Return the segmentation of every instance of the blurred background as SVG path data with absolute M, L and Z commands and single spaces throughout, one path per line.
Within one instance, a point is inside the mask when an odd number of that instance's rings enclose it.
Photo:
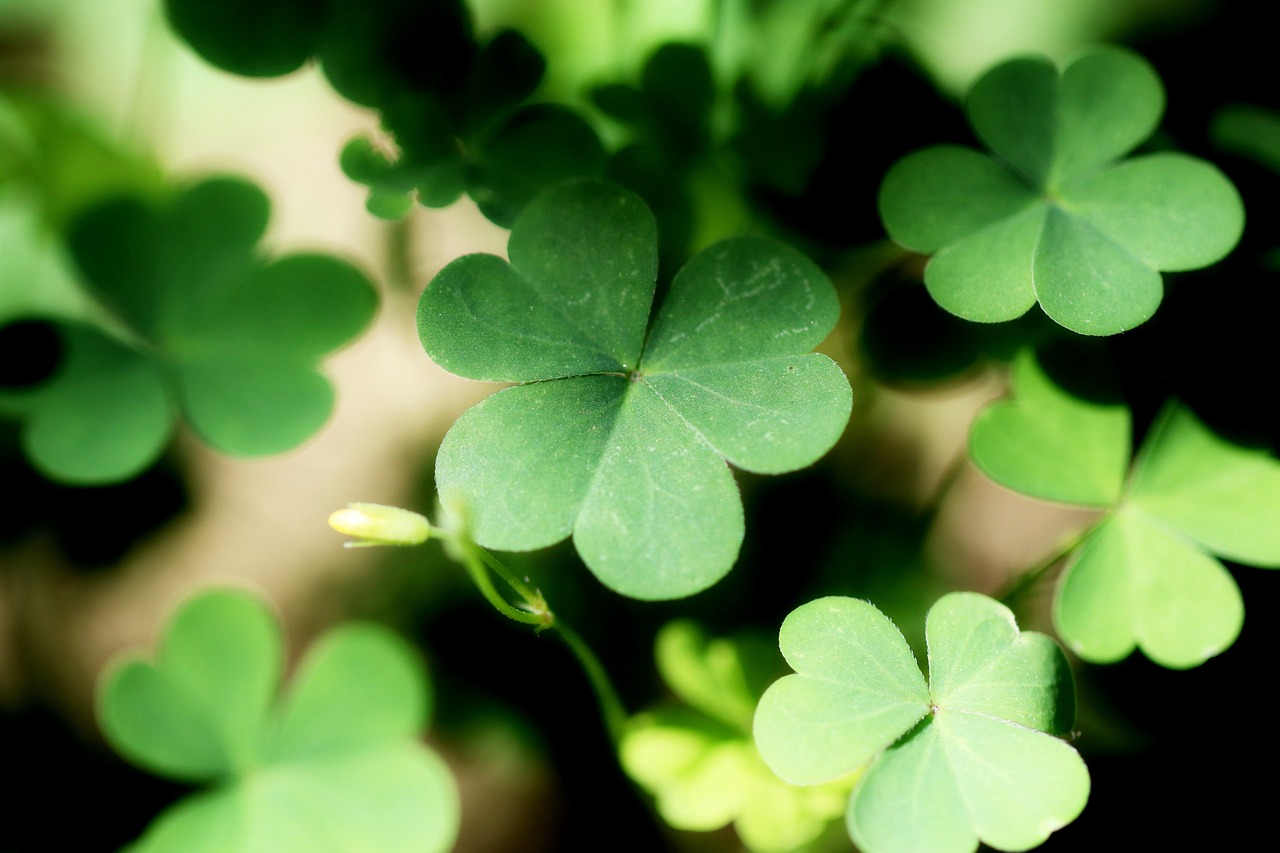
M 126 483 L 88 487 L 57 483 L 34 471 L 19 450 L 19 425 L 0 415 L 0 748 L 12 778 L 0 803 L 0 850 L 115 850 L 186 789 L 131 769 L 100 742 L 93 718 L 94 679 L 114 654 L 150 643 L 174 606 L 191 591 L 217 581 L 245 584 L 263 593 L 281 613 L 294 652 L 335 621 L 361 617 L 395 625 L 422 649 L 438 698 L 431 738 L 457 773 L 463 796 L 461 851 L 597 850 L 628 838 L 630 849 L 735 851 L 732 833 L 680 834 L 665 829 L 617 769 L 591 693 L 563 646 L 494 615 L 434 544 L 409 551 L 345 550 L 325 518 L 348 501 L 371 501 L 432 511 L 434 450 L 454 419 L 493 387 L 449 376 L 423 355 L 413 324 L 417 295 L 441 266 L 465 252 L 504 253 L 506 236 L 467 200 L 388 224 L 365 212 L 366 190 L 341 174 L 336 156 L 349 137 L 378 129 L 377 115 L 337 96 L 314 66 L 272 81 L 247 80 L 212 68 L 170 33 L 158 0 L 0 0 L 0 94 L 38 92 L 101 151 L 124 152 L 168 180 L 228 172 L 250 177 L 272 198 L 267 251 L 321 250 L 354 261 L 376 282 L 382 302 L 373 326 L 324 365 L 337 390 L 337 407 L 321 432 L 293 452 L 254 461 L 222 456 L 180 431 L 159 462 Z M 714 632 L 752 628 L 773 637 L 786 611 L 819 593 L 867 596 L 908 627 L 942 590 L 997 591 L 1090 517 L 1000 491 L 963 462 L 965 429 L 976 408 L 1004 391 L 1005 364 L 981 345 L 963 369 L 928 370 L 931 342 L 956 328 L 916 305 L 881 307 L 876 332 L 862 333 L 883 268 L 883 235 L 874 212 L 874 188 L 893 157 L 957 134 L 959 98 L 978 73 L 1012 53 L 1042 52 L 1060 60 L 1082 45 L 1104 40 L 1133 45 L 1157 66 L 1170 96 L 1165 131 L 1182 147 L 1222 164 L 1242 188 L 1249 214 L 1248 235 L 1265 243 L 1275 231 L 1276 176 L 1210 150 L 1206 134 L 1212 109 L 1233 100 L 1278 107 L 1274 58 L 1255 4 L 1187 0 L 896 0 L 879 9 L 906 63 L 877 65 L 826 125 L 813 179 L 795 192 L 764 194 L 757 201 L 831 270 L 846 304 L 845 319 L 825 347 L 855 383 L 854 419 L 838 448 L 811 470 L 776 478 L 740 476 L 749 523 L 743 557 L 726 582 L 692 600 L 642 605 L 606 592 L 564 546 L 512 559 L 597 649 L 633 711 L 663 694 L 652 664 L 653 634 L 668 619 L 692 615 Z M 1278 586 L 1272 572 L 1233 568 L 1249 612 L 1238 644 L 1193 672 L 1170 672 L 1137 658 L 1113 666 L 1079 668 L 1081 750 L 1090 766 L 1095 791 L 1082 819 L 1053 837 L 1045 849 L 1179 849 L 1268 836 L 1275 739 L 1261 735 L 1262 688 L 1275 667 Z M 590 84 L 630 79 L 656 44 L 698 34 L 694 4 L 575 0 L 473 0 L 478 31 L 515 23 L 549 58 L 547 96 L 578 99 Z M 1176 341 L 1191 370 L 1224 397 L 1266 397 L 1274 390 L 1273 305 L 1265 299 L 1234 335 Z M 39 343 L 12 326 L 19 234 L 0 217 L 0 371 L 15 385 L 39 365 Z M 895 329 L 892 310 L 900 310 L 925 340 L 877 342 Z M 1021 613 L 1025 626 L 1048 630 L 1046 593 Z M 5 186 L 5 114 L 0 110 L 0 195 Z M 1133 351 L 1164 352 L 1133 334 Z M 1199 310 L 1175 299 L 1168 312 Z

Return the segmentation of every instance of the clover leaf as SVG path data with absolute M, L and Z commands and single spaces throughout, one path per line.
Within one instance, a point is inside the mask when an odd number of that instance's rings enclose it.
M 215 178 L 182 189 L 170 199 L 153 205 L 134 198 L 111 199 L 85 212 L 73 226 L 68 241 L 88 291 L 110 316 L 102 325 L 67 325 L 64 329 L 66 355 L 63 369 L 32 403 L 23 441 L 30 458 L 50 476 L 72 482 L 108 482 L 128 478 L 153 461 L 167 443 L 178 411 L 207 444 L 233 455 L 258 456 L 282 452 L 303 442 L 325 422 L 333 405 L 333 390 L 315 366 L 318 359 L 348 341 L 370 321 L 377 298 L 366 276 L 346 262 L 320 254 L 296 254 L 269 261 L 254 247 L 267 225 L 268 200 L 255 186 L 232 178 Z
M 1092 399 L 1075 394 L 1057 384 L 1038 360 L 1046 354 L 1024 349 L 1014 358 L 1011 381 L 1018 393 L 1010 400 L 986 407 L 977 415 L 969 433 L 969 453 L 978 467 L 994 480 L 1018 492 L 1045 500 L 1102 508 L 1112 506 L 1122 494 L 1130 456 L 1130 417 L 1127 407 L 1112 399 Z
M 450 850 L 458 831 L 460 809 L 457 790 L 446 764 L 418 739 L 429 712 L 430 697 L 425 675 L 413 650 L 389 630 L 371 624 L 339 626 L 316 642 L 303 658 L 286 694 L 279 690 L 284 661 L 280 627 L 262 600 L 244 591 L 216 589 L 192 597 L 179 608 L 167 626 L 154 663 L 132 653 L 111 665 L 99 682 L 98 715 L 105 737 L 125 758 L 158 775 L 211 787 L 186 797 L 156 819 L 131 850 L 135 852 L 196 851 L 283 853 L 329 849 L 421 852 Z
M 973 85 L 966 104 L 970 124 L 993 156 L 960 146 L 936 146 L 909 154 L 887 172 L 878 195 L 881 218 L 890 237 L 904 247 L 933 256 L 925 270 L 925 285 L 941 307 L 965 319 L 997 323 L 1021 316 L 1036 303 L 1056 322 L 1080 334 L 1111 335 L 1139 325 L 1153 315 L 1164 294 L 1160 272 L 1196 269 L 1217 262 L 1235 246 L 1243 230 L 1243 204 L 1228 178 L 1207 162 L 1178 153 L 1161 152 L 1120 160 L 1154 132 L 1164 108 L 1164 92 L 1155 71 L 1140 56 L 1116 47 L 1097 47 L 1082 54 L 1060 72 L 1044 58 L 1017 58 L 993 68 Z
M 1044 842 L 1050 833 L 1074 820 L 1084 808 L 1090 785 L 1087 769 L 1074 748 L 1053 735 L 1067 733 L 1074 717 L 1074 689 L 1065 657 L 1050 637 L 1034 632 L 1020 632 L 1009 609 L 977 593 L 951 593 L 936 601 L 926 619 L 929 677 L 926 682 L 904 637 L 887 618 L 866 601 L 829 596 L 798 607 L 783 621 L 779 642 L 788 663 L 797 671 L 775 682 L 761 698 L 754 722 L 755 739 L 765 761 L 780 777 L 796 784 L 817 784 L 865 767 L 850 797 L 846 815 L 850 837 L 866 853 L 973 851 L 980 842 L 1001 850 L 1025 850 Z
M 579 555 L 603 583 L 618 592 L 645 600 L 693 595 L 720 579 L 736 560 L 743 533 L 742 503 L 726 461 L 749 471 L 778 474 L 812 464 L 837 441 L 850 414 L 851 392 L 846 378 L 831 358 L 807 351 L 822 341 L 834 325 L 840 307 L 828 278 L 799 252 L 767 238 L 733 238 L 702 251 L 679 272 L 645 336 L 656 279 L 656 226 L 639 197 L 605 181 L 582 180 L 565 183 L 534 200 L 514 224 L 508 247 L 510 262 L 492 255 L 470 254 L 447 265 L 428 286 L 419 303 L 418 330 L 426 353 L 445 369 L 468 378 L 525 383 L 498 392 L 463 414 L 446 435 L 437 457 L 436 484 L 446 504 L 461 500 L 478 544 L 506 551 L 547 547 L 572 535 Z
M 708 638 L 696 624 L 682 620 L 663 626 L 656 641 L 656 659 L 664 680 L 682 703 L 657 707 L 631 718 L 619 745 L 620 760 L 627 773 L 655 796 L 657 810 L 668 824 L 682 830 L 711 831 L 732 824 L 745 848 L 758 853 L 793 850 L 816 839 L 843 810 L 854 779 L 846 777 L 824 785 L 799 787 L 782 781 L 764 764 L 752 740 L 751 725 L 755 707 L 778 653 L 770 644 L 750 635 L 731 638 Z
M 1269 510 L 1280 497 L 1280 463 L 1267 451 L 1240 446 L 1215 435 L 1186 406 L 1171 400 L 1152 426 L 1130 468 L 1130 414 L 1124 406 L 1075 400 L 1026 352 L 1015 366 L 1013 399 L 994 403 L 976 417 L 969 440 L 973 462 L 997 483 L 1037 497 L 1105 509 L 1109 512 L 1071 551 L 1055 597 L 1054 619 L 1063 641 L 1082 658 L 1098 664 L 1122 659 L 1137 648 L 1158 664 L 1176 669 L 1196 666 L 1232 645 L 1243 622 L 1243 605 L 1237 584 L 1217 557 L 1263 567 L 1280 567 L 1280 535 Z

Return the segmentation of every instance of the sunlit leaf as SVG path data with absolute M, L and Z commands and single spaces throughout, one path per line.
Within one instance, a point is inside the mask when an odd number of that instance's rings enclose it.
M 1020 631 L 1006 607 L 976 593 L 952 593 L 941 598 L 928 613 L 926 625 L 930 678 L 927 683 L 900 632 L 871 605 L 855 599 L 828 597 L 801 606 L 784 620 L 779 644 L 796 673 L 780 679 L 763 695 L 755 718 L 755 737 L 765 761 L 786 780 L 809 783 L 865 767 L 848 801 L 847 822 L 851 838 L 867 853 L 928 850 L 970 852 L 983 843 L 1001 850 L 1025 850 L 1044 842 L 1052 832 L 1075 819 L 1083 808 L 1090 788 L 1088 773 L 1076 750 L 1052 735 L 1067 732 L 1074 716 L 1074 688 L 1064 656 L 1048 636 Z
M 1184 406 L 1170 402 L 1153 425 L 1131 469 L 1128 464 L 1130 417 L 1127 407 L 1068 387 L 1047 373 L 1030 353 L 1023 353 L 1015 365 L 1013 398 L 993 404 L 974 420 L 969 449 L 975 464 L 996 482 L 1031 496 L 1110 511 L 1070 552 L 1054 598 L 1054 620 L 1064 643 L 1085 660 L 1101 663 L 1118 661 L 1138 649 L 1155 662 L 1171 668 L 1194 667 L 1231 646 L 1243 623 L 1243 603 L 1236 583 L 1218 557 L 1272 569 L 1280 564 L 1280 538 L 1271 509 L 1280 501 L 1280 462 L 1264 450 L 1237 445 L 1213 433 Z
M 1118 402 L 1088 399 L 1066 390 L 1047 376 L 1032 350 L 1024 350 L 1014 362 L 1012 382 L 1016 392 L 1012 398 L 995 402 L 982 410 L 974 420 L 969 434 L 969 453 L 975 465 L 994 481 L 1021 493 L 1044 499 L 1085 506 L 1110 507 L 1120 498 L 1128 468 L 1130 449 L 1130 416 L 1127 408 Z
M 660 706 L 631 718 L 619 745 L 619 758 L 628 775 L 654 795 L 659 815 L 672 827 L 693 831 L 712 831 L 732 824 L 746 849 L 760 853 L 790 851 L 815 839 L 844 810 L 854 778 L 847 777 L 819 786 L 796 786 L 779 779 L 763 762 L 750 736 L 754 707 L 769 678 L 776 676 L 777 649 L 753 636 L 709 638 L 691 621 L 669 622 L 658 634 L 655 653 L 664 680 L 687 705 Z

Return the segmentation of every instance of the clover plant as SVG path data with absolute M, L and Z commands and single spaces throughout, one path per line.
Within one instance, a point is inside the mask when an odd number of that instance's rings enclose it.
M 1011 612 L 998 602 L 976 593 L 950 593 L 933 604 L 926 621 L 929 677 L 925 680 L 901 632 L 869 602 L 843 597 L 824 597 L 798 607 L 783 622 L 778 643 L 795 672 L 774 683 L 761 698 L 754 722 L 755 740 L 767 764 L 784 779 L 798 785 L 816 785 L 862 769 L 848 803 L 846 818 L 850 836 L 865 853 L 973 851 L 981 842 L 1000 850 L 1025 850 L 1044 842 L 1050 833 L 1072 821 L 1084 807 L 1090 788 L 1089 774 L 1077 752 L 1059 736 L 1069 733 L 1075 713 L 1074 687 L 1065 657 L 1049 636 L 1019 630 Z
M 124 757 L 157 774 L 210 787 L 178 802 L 153 823 L 130 851 L 245 851 L 310 851 L 333 848 L 374 851 L 446 851 L 452 848 L 459 824 L 458 792 L 446 764 L 419 739 L 432 702 L 416 651 L 387 629 L 374 625 L 347 624 L 320 638 L 301 661 L 287 691 L 279 688 L 285 658 L 278 621 L 262 600 L 245 591 L 214 588 L 189 599 L 171 616 L 153 661 L 131 653 L 112 664 L 101 678 L 98 704 L 104 736 Z
M 678 272 L 650 322 L 657 274 L 655 222 L 646 206 L 633 194 L 605 181 L 575 181 L 555 188 L 531 203 L 511 229 L 508 261 L 492 255 L 468 255 L 449 264 L 430 282 L 419 303 L 418 331 L 427 354 L 448 371 L 476 379 L 522 383 L 494 394 L 458 419 L 440 447 L 435 473 L 441 497 L 464 504 L 476 543 L 503 551 L 548 547 L 572 534 L 581 558 L 603 583 L 622 594 L 649 599 L 686 597 L 716 583 L 736 560 L 743 534 L 742 506 L 727 462 L 757 473 L 782 473 L 812 464 L 837 441 L 850 414 L 850 386 L 837 365 L 825 355 L 807 352 L 829 334 L 838 314 L 837 298 L 826 276 L 800 253 L 771 239 L 733 238 L 703 250 Z
M 796 786 L 779 779 L 761 760 L 752 738 L 752 721 L 757 701 L 771 677 L 776 651 L 761 637 L 710 638 L 693 622 L 681 621 L 666 624 L 658 634 L 654 653 L 660 674 L 680 703 L 655 707 L 631 719 L 618 747 L 624 770 L 653 795 L 662 818 L 674 828 L 696 831 L 715 830 L 732 823 L 745 848 L 760 853 L 793 850 L 818 838 L 835 817 L 841 815 L 854 779 L 850 776 L 817 786 Z
M 1159 151 L 1121 160 L 1157 130 L 1165 96 L 1157 74 L 1142 57 L 1115 47 L 1098 47 L 1081 54 L 1059 72 L 1048 60 L 1036 57 L 1013 59 L 987 72 L 973 86 L 966 103 L 970 124 L 991 155 L 954 145 L 932 147 L 907 155 L 885 175 L 878 202 L 888 235 L 907 248 L 932 255 L 924 282 L 938 305 L 965 319 L 983 322 L 1009 321 L 1038 303 L 1050 318 L 1077 333 L 1108 336 L 1142 324 L 1155 312 L 1163 296 L 1161 272 L 1195 269 L 1217 262 L 1235 246 L 1243 227 L 1243 206 L 1232 183 L 1210 163 L 1177 152 Z
M 173 108 L 146 98 L 180 49 L 275 93 L 274 78 L 311 75 L 376 129 L 334 147 L 327 168 L 365 186 L 370 228 L 398 218 L 382 260 L 420 288 L 415 311 L 386 318 L 417 334 L 425 358 L 462 378 L 503 385 L 457 416 L 437 445 L 407 451 L 414 509 L 346 496 L 328 521 L 371 567 L 326 603 L 344 621 L 309 647 L 287 679 L 282 627 L 261 597 L 222 587 L 195 593 L 168 620 L 153 656 L 128 651 L 100 673 L 95 712 L 107 745 L 141 770 L 194 788 L 156 815 L 122 792 L 132 851 L 443 851 L 469 845 L 464 807 L 531 847 L 555 808 L 519 809 L 457 783 L 441 755 L 498 716 L 509 729 L 537 730 L 563 816 L 547 848 L 738 846 L 773 853 L 1025 850 L 1053 840 L 1080 847 L 1123 844 L 1113 819 L 1087 820 L 1086 801 L 1123 786 L 1108 755 L 1142 748 L 1142 734 L 1185 705 L 1149 679 L 1182 679 L 1223 709 L 1240 705 L 1181 669 L 1229 666 L 1242 647 L 1247 567 L 1280 568 L 1280 437 L 1261 386 L 1231 393 L 1231 336 L 1266 339 L 1275 259 L 1272 202 L 1280 129 L 1261 72 L 1196 47 L 1148 52 L 1062 35 L 1076 53 L 1060 66 L 1021 43 L 998 49 L 957 110 L 944 83 L 950 58 L 921 36 L 933 13 L 889 0 L 666 0 L 644 3 L 471 0 L 155 0 L 167 26 L 150 33 L 119 121 L 84 112 L 61 69 L 42 64 L 66 39 L 24 26 L 95 4 L 19 3 L 31 18 L 0 9 L 0 465 L 22 511 L 0 516 L 0 588 L 31 596 L 32 607 L 12 607 L 19 687 L 54 704 L 34 665 L 55 655 L 24 644 L 76 627 L 31 625 L 73 581 L 51 565 L 103 531 L 140 542 L 142 509 L 129 489 L 163 463 L 185 482 L 185 456 L 165 452 L 183 429 L 219 453 L 268 458 L 314 437 L 335 402 L 320 362 L 370 327 L 378 292 L 363 270 L 321 251 L 276 256 L 261 246 L 271 202 L 244 178 L 171 174 L 146 116 Z M 947 521 L 980 518 L 1001 494 L 966 489 L 969 463 L 1007 490 L 1089 514 L 1036 565 L 991 572 L 991 554 L 1035 535 L 1013 524 L 954 534 Z M 437 218 L 414 215 L 464 201 L 509 233 L 505 255 L 462 252 L 414 278 Z M 1172 738 L 1178 785 L 1196 792 L 1181 837 L 1231 775 L 1196 762 L 1182 732 Z M 476 601 L 547 639 L 537 658 L 471 611 Z M 422 739 L 434 702 L 416 645 L 441 661 L 440 755 Z M 44 823 L 37 840 L 0 838 L 0 848 L 107 849 L 121 840 L 67 843 Z M 1113 711 L 1100 686 L 1116 672 L 1141 704 Z M 1175 715 L 1190 733 L 1230 724 L 1204 713 Z M 1267 650 L 1221 683 L 1244 684 L 1275 656 Z M 1123 4 L 1132 24 L 1159 19 L 1153 4 Z M 1266 342 L 1251 342 L 1249 366 L 1265 379 Z M 1202 820 L 1220 848 L 1237 822 Z M 86 811 L 107 797 L 59 791 Z M 400 440 L 367 426 L 364 448 Z M 414 646 L 378 622 L 414 625 Z M 329 457 L 351 468 L 362 460 L 356 447 Z M 1009 369 L 1010 394 L 986 401 Z M 455 596 L 453 570 L 475 588 Z
M 1244 607 L 1237 584 L 1218 558 L 1270 568 L 1280 567 L 1280 530 L 1274 523 L 1273 507 L 1280 498 L 1280 463 L 1268 451 L 1240 446 L 1216 435 L 1184 404 L 1170 400 L 1151 427 L 1130 467 L 1130 410 L 1115 402 L 1082 399 L 1054 382 L 1028 350 L 1015 363 L 1012 398 L 992 404 L 977 416 L 970 433 L 970 452 L 975 464 L 996 482 L 1034 497 L 1102 509 L 1107 513 L 1067 550 L 1067 564 L 1055 597 L 1054 618 L 1063 639 L 1077 654 L 1093 662 L 1116 661 L 1138 648 L 1157 663 L 1176 668 L 1195 666 L 1230 646 L 1240 631 Z
M 23 440 L 32 462 L 53 476 L 73 482 L 96 483 L 127 479 L 153 462 L 167 445 L 179 413 L 204 441 L 226 453 L 260 457 L 293 448 L 314 433 L 327 419 L 333 404 L 333 392 L 315 362 L 359 333 L 373 317 L 377 296 L 363 273 L 347 262 L 322 254 L 300 253 L 270 260 L 255 247 L 268 221 L 268 199 L 258 188 L 242 180 L 223 177 L 185 186 L 157 204 L 131 197 L 102 201 L 76 219 L 69 236 L 70 251 L 89 296 L 101 306 L 101 321 L 63 324 L 65 361 L 50 383 L 28 402 Z

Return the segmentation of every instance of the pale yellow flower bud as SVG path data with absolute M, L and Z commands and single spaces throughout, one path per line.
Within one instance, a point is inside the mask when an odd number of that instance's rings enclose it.
M 346 508 L 335 511 L 329 516 L 329 525 L 338 532 L 355 537 L 355 541 L 346 542 L 345 547 L 396 546 L 419 545 L 431 536 L 432 526 L 424 516 L 403 508 L 369 503 L 352 503 Z

